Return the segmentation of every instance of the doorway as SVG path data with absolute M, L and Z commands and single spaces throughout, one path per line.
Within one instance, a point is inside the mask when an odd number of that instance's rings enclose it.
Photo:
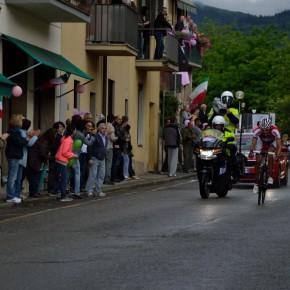
M 110 79 L 108 81 L 108 95 L 107 112 L 107 116 L 111 116 L 114 115 L 114 107 L 115 91 L 115 81 L 114 81 Z
M 149 107 L 149 151 L 148 170 L 151 171 L 158 171 L 158 161 L 157 163 L 158 157 L 158 153 L 157 155 L 158 149 L 158 132 L 156 124 L 158 123 L 156 116 L 158 115 L 158 114 L 156 110 L 156 104 L 152 102 L 150 102 Z
M 51 68 L 44 66 L 39 66 L 34 69 L 34 87 L 36 88 L 34 94 L 34 127 L 41 130 L 45 130 L 49 128 L 53 125 L 55 118 L 55 88 L 46 89 L 46 90 L 39 89 L 42 85 L 55 77 L 55 70 Z
M 14 82 L 21 87 L 23 92 L 21 96 L 16 98 L 11 96 L 10 98 L 7 97 L 3 98 L 3 108 L 2 131 L 6 132 L 8 128 L 9 120 L 12 114 L 21 114 L 26 117 L 27 113 L 27 72 L 10 79 Z M 8 41 L 4 40 L 2 41 L 3 47 L 3 74 L 8 77 L 17 73 L 27 68 L 28 66 L 28 58 L 27 54 Z

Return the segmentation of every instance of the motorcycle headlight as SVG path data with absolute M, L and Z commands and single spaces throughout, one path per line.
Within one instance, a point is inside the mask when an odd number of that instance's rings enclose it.
M 216 158 L 216 155 L 215 155 L 213 150 L 200 150 L 200 157 L 201 159 L 210 160 Z

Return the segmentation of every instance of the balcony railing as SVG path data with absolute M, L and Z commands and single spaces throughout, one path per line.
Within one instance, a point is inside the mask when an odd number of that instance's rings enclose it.
M 178 39 L 170 32 L 165 36 L 163 38 L 164 49 L 162 55 L 156 56 L 159 53 L 156 53 L 157 47 L 157 43 L 156 38 L 153 37 L 156 31 L 153 29 L 139 29 L 138 40 L 138 50 L 139 52 L 138 59 L 147 60 L 164 60 L 177 65 L 179 60 L 178 56 L 178 52 L 179 46 Z M 155 53 L 150 56 L 150 47 L 154 47 Z M 154 44 L 150 43 L 154 40 Z
M 179 51 L 179 67 L 181 71 L 186 71 L 192 69 L 192 67 L 201 67 L 202 65 L 202 60 L 200 52 L 198 47 L 197 46 L 193 46 L 185 45 L 184 46 L 180 46 Z
M 126 5 L 122 4 L 110 5 L 102 4 L 94 5 L 91 11 L 91 21 L 87 28 L 87 43 L 96 45 L 100 44 L 117 45 L 126 45 L 136 50 L 136 52 L 138 48 L 137 41 L 138 35 L 137 31 L 138 25 L 138 17 L 137 13 L 133 9 Z
M 90 15 L 92 4 L 95 1 L 91 0 L 58 0 L 58 1 L 63 3 L 88 15 Z

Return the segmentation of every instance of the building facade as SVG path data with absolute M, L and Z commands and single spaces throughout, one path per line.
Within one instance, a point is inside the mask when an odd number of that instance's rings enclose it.
M 134 164 L 137 174 L 160 169 L 160 130 L 163 121 L 160 115 L 160 101 L 167 92 L 178 97 L 181 103 L 186 102 L 191 90 L 191 76 L 193 68 L 201 66 L 199 62 L 187 55 L 185 66 L 180 57 L 180 40 L 174 35 L 169 34 L 164 39 L 165 49 L 161 59 L 154 59 L 155 41 L 154 20 L 163 6 L 167 7 L 167 19 L 174 26 L 181 14 L 186 15 L 195 11 L 194 5 L 186 0 L 141 0 L 129 5 L 117 1 L 63 0 L 38 1 L 34 0 L 0 0 L 0 73 L 21 87 L 23 91 L 22 97 L 3 98 L 3 109 L 4 115 L 0 123 L 3 132 L 7 130 L 9 117 L 14 113 L 20 113 L 33 121 L 33 128 L 46 129 L 56 120 L 64 121 L 75 113 L 91 112 L 97 121 L 98 114 L 128 116 L 131 130 L 134 159 Z M 53 89 L 46 89 L 44 85 L 50 79 L 66 76 L 69 80 Z M 175 74 L 185 70 L 189 75 L 189 83 L 184 87 L 180 86 L 180 80 Z M 146 28 L 140 25 L 140 15 L 146 6 L 145 18 L 150 22 Z M 84 93 L 78 90 L 80 84 L 85 86 Z
M 191 76 L 193 67 L 200 67 L 200 63 L 191 61 L 185 69 L 189 76 L 189 85 L 177 89 L 175 74 L 181 71 L 180 62 L 179 40 L 173 35 L 165 36 L 165 49 L 162 59 L 154 59 L 155 42 L 153 22 L 163 6 L 167 7 L 168 14 L 167 19 L 174 26 L 180 14 L 188 14 L 195 11 L 194 3 L 171 0 L 163 1 L 150 0 L 134 2 L 136 5 L 103 1 L 95 4 L 92 10 L 90 24 L 74 24 L 68 23 L 62 25 L 62 54 L 71 60 L 93 76 L 94 81 L 86 86 L 86 92 L 78 97 L 73 92 L 66 96 L 67 108 L 67 118 L 71 115 L 73 107 L 82 112 L 89 111 L 96 115 L 101 113 L 105 115 L 128 115 L 131 126 L 132 143 L 133 147 L 135 168 L 138 174 L 150 171 L 156 171 L 160 169 L 160 128 L 162 124 L 162 119 L 160 115 L 160 101 L 165 91 L 176 95 L 182 103 L 188 102 L 188 97 L 191 91 Z M 140 15 L 146 6 L 146 18 L 151 24 L 144 29 L 140 27 Z M 142 47 L 144 39 L 148 39 L 148 53 Z M 76 80 L 70 79 L 70 87 Z

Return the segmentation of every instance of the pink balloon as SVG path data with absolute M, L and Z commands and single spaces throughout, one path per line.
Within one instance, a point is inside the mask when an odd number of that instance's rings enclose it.
M 78 85 L 77 88 L 77 92 L 81 94 L 85 92 L 85 87 L 82 85 Z
M 23 92 L 21 87 L 16 85 L 16 87 L 15 85 L 12 89 L 12 95 L 15 97 L 20 97 L 22 95 L 22 91 Z

